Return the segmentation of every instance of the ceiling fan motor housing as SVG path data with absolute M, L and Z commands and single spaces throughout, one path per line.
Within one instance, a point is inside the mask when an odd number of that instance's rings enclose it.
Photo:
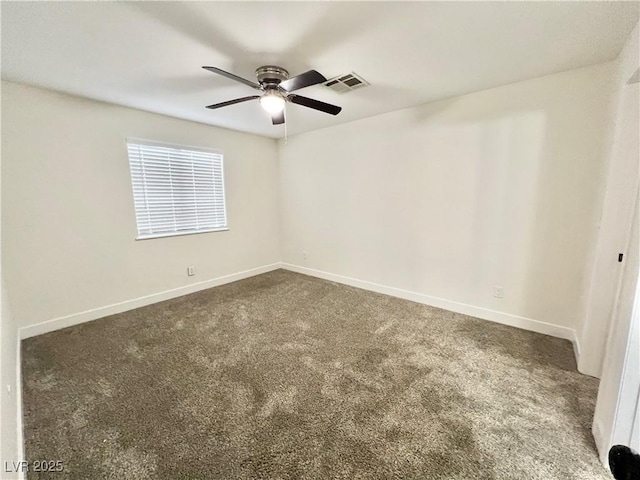
M 289 77 L 288 71 L 283 68 L 276 66 L 264 66 L 257 68 L 255 73 L 260 84 L 264 84 L 266 86 L 277 86 L 283 81 L 287 80 Z

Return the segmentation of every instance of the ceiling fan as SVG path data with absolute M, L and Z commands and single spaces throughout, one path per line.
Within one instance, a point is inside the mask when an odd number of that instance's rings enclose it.
M 239 82 L 263 92 L 262 94 L 244 97 L 207 106 L 206 108 L 215 109 L 255 99 L 259 99 L 262 108 L 270 114 L 274 125 L 285 123 L 284 111 L 285 103 L 289 102 L 293 103 L 334 115 L 339 114 L 342 108 L 331 104 L 292 93 L 290 92 L 328 81 L 325 77 L 315 70 L 310 70 L 294 77 L 289 78 L 289 73 L 283 68 L 276 66 L 262 66 L 255 71 L 258 83 L 243 78 L 215 67 L 203 66 L 202 68 Z

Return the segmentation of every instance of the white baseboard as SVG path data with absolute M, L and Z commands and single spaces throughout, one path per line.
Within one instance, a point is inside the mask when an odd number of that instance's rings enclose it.
M 137 308 L 261 274 L 280 268 L 388 295 L 409 300 L 463 314 L 572 341 L 577 361 L 580 355 L 580 346 L 575 330 L 533 319 L 454 301 L 344 276 L 287 263 L 276 263 L 228 275 L 134 299 L 81 312 L 20 328 L 19 333 L 20 339 L 28 338 Z
M 605 440 L 602 433 L 600 426 L 595 419 L 592 425 L 592 433 L 596 446 L 598 453 L 599 458 L 601 462 L 604 466 L 608 468 L 608 451 L 610 447 Z
M 515 315 L 453 301 L 366 281 L 343 276 L 287 263 L 282 263 L 281 268 L 295 272 L 304 274 L 371 291 L 388 295 L 471 316 L 539 333 L 569 340 L 575 343 L 577 338 L 575 330 L 569 328 Z
M 280 262 L 220 277 L 153 294 L 85 311 L 23 327 L 19 331 L 19 338 L 24 339 L 94 320 L 107 316 L 127 311 L 210 288 L 244 279 L 281 268 Z
M 579 338 L 578 334 L 574 330 L 574 337 L 572 340 L 573 348 L 577 367 L 578 366 L 580 365 L 580 360 L 581 350 Z
M 287 263 L 275 263 L 268 265 L 192 284 L 134 299 L 81 312 L 20 328 L 19 339 L 28 338 L 111 315 L 229 283 L 272 271 L 280 268 L 404 299 L 491 321 L 569 340 L 573 343 L 574 353 L 578 362 L 580 355 L 580 344 L 576 333 L 573 329 L 533 319 L 498 311 L 388 286 Z

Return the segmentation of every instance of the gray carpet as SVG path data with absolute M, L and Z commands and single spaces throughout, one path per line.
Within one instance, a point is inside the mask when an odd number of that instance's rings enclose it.
M 578 373 L 569 342 L 289 272 L 277 271 L 23 341 L 25 439 L 27 459 L 60 459 L 66 467 L 62 474 L 30 474 L 28 479 L 237 479 L 262 478 L 321 479 L 607 479 L 612 478 L 599 463 L 589 429 L 599 382 Z

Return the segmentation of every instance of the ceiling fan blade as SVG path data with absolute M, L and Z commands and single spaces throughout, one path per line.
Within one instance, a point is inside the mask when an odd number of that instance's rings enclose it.
M 244 97 L 228 101 L 215 104 L 207 106 L 206 108 L 211 109 L 215 109 L 235 104 L 252 100 L 260 98 L 260 96 L 255 95 L 257 96 L 252 96 Z
M 260 85 L 254 82 L 250 81 L 238 76 L 220 69 L 215 67 L 207 66 L 203 66 L 202 68 L 212 72 L 221 75 L 249 86 L 256 89 L 261 89 Z
M 279 86 L 288 92 L 290 92 L 321 83 L 328 81 L 325 77 L 315 70 L 311 70 L 291 78 L 285 81 L 281 82 Z
M 342 109 L 341 107 L 330 104 L 303 96 L 292 94 L 286 98 L 293 103 L 301 105 L 324 112 L 333 115 L 337 115 Z
M 273 125 L 285 124 L 285 119 L 284 110 L 283 111 L 271 115 Z

